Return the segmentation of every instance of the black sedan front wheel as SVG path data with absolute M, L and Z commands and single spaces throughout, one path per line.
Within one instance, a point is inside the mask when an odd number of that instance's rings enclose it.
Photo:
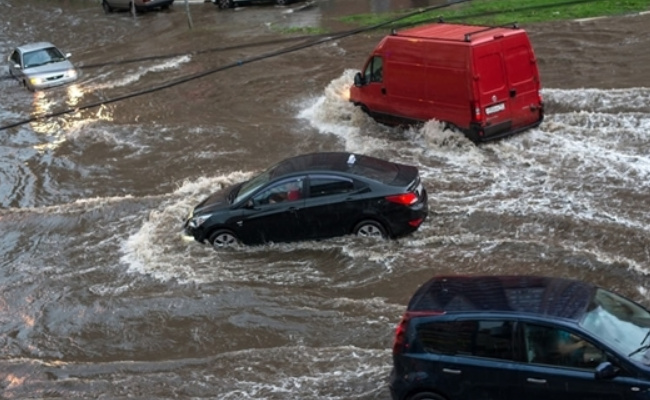
M 357 236 L 366 237 L 380 238 L 384 238 L 387 236 L 386 229 L 379 222 L 372 220 L 364 220 L 356 225 L 353 231 Z
M 239 240 L 237 236 L 232 231 L 225 229 L 220 229 L 211 234 L 208 240 L 209 242 L 215 250 L 219 250 L 224 248 L 231 247 L 235 246 L 239 244 Z

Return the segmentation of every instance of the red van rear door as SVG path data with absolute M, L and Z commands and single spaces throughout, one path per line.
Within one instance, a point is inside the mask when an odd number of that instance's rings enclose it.
M 504 55 L 509 91 L 509 95 L 512 112 L 511 114 L 513 129 L 521 128 L 538 122 L 542 117 L 541 112 L 540 83 L 538 69 L 532 47 L 527 36 L 523 33 L 514 35 L 508 37 L 501 41 L 502 50 Z
M 473 106 L 480 108 L 481 116 L 483 118 L 486 136 L 495 136 L 511 130 L 512 122 L 512 110 L 511 99 L 509 95 L 506 67 L 501 52 L 500 40 L 478 44 L 474 48 L 474 77 L 478 93 L 476 97 L 478 103 Z

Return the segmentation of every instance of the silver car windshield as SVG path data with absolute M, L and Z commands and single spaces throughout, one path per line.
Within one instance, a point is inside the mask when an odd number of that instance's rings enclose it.
M 23 60 L 24 68 L 28 68 L 35 67 L 43 65 L 54 62 L 59 62 L 65 60 L 64 55 L 57 49 L 52 47 L 50 48 L 41 49 L 34 51 L 25 53 L 23 56 Z
M 582 327 L 621 353 L 645 364 L 650 365 L 650 355 L 647 350 L 650 349 L 650 313 L 642 307 L 620 296 L 602 289 L 598 289 L 590 308 L 580 323 Z
M 268 170 L 263 173 L 248 181 L 243 184 L 240 189 L 232 203 L 232 204 L 236 204 L 248 196 L 262 186 L 269 182 L 270 178 L 270 171 Z

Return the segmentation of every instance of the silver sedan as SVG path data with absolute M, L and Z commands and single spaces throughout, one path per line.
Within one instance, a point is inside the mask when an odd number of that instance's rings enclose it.
M 9 73 L 25 86 L 32 91 L 44 89 L 69 83 L 75 81 L 78 77 L 78 72 L 68 58 L 71 54 L 64 54 L 52 44 L 47 42 L 41 42 L 24 45 L 15 48 L 9 57 Z

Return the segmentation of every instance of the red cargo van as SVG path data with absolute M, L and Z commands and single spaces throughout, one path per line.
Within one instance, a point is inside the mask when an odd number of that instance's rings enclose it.
M 357 73 L 350 91 L 350 101 L 359 106 L 377 121 L 391 125 L 419 123 L 434 119 L 459 129 L 475 142 L 487 141 L 510 135 L 538 125 L 543 121 L 543 106 L 538 68 L 532 47 L 526 31 L 517 27 L 493 27 L 437 23 L 389 34 L 379 43 L 366 63 L 363 72 Z

